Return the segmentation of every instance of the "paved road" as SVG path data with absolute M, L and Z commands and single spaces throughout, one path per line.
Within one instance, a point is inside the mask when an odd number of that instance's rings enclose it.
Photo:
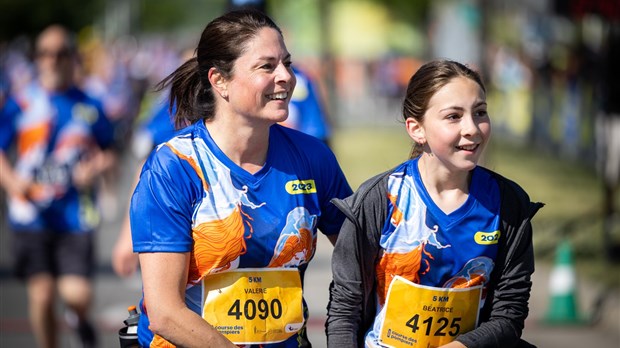
M 602 320 L 596 325 L 576 325 L 554 326 L 545 325 L 544 320 L 549 298 L 547 287 L 549 278 L 549 265 L 538 265 L 535 273 L 530 316 L 527 321 L 524 338 L 540 347 L 551 348 L 575 348 L 579 347 L 616 348 L 620 347 L 620 294 L 613 294 L 603 303 L 601 315 Z M 118 347 L 118 339 L 117 332 L 126 316 L 126 308 L 137 303 L 140 296 L 140 284 L 139 275 L 125 280 L 117 278 L 109 268 L 110 251 L 118 231 L 120 215 L 112 212 L 110 219 L 103 227 L 98 236 L 98 253 L 99 271 L 95 279 L 96 297 L 93 316 L 100 333 L 101 347 Z M 34 347 L 34 343 L 27 319 L 25 286 L 7 276 L 8 254 L 7 232 L 3 230 L 0 234 L 0 348 L 19 347 Z M 310 311 L 309 332 L 314 347 L 319 348 L 325 347 L 324 323 L 326 310 L 328 285 L 331 279 L 330 259 L 332 248 L 326 238 L 320 237 L 318 244 L 318 250 L 306 275 L 305 292 Z M 596 284 L 589 284 L 582 281 L 578 283 L 577 300 L 583 314 L 587 316 L 600 291 Z M 71 332 L 63 327 L 61 336 L 62 342 L 61 347 L 78 348 Z M 119 192 L 130 192 L 128 187 L 120 187 Z M 122 211 L 125 207 L 116 205 L 117 211 Z

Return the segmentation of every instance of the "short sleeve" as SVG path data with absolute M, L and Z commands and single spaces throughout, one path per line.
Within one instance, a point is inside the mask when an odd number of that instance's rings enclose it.
M 16 119 L 21 111 L 17 103 L 11 98 L 7 98 L 4 104 L 0 109 L 0 150 L 7 151 L 10 147 L 12 143 L 15 136 L 16 128 Z
M 192 174 L 185 166 L 167 147 L 163 146 L 149 158 L 144 167 L 130 203 L 130 216 L 133 246 L 135 252 L 186 252 L 191 250 L 192 244 L 192 204 L 196 199 L 197 191 L 191 184 L 192 180 L 187 176 Z

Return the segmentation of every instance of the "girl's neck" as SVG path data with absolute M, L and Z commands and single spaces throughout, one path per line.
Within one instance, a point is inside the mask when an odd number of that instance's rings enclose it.
M 441 166 L 433 165 L 433 161 L 429 161 L 423 154 L 418 163 L 418 169 L 424 186 L 434 202 L 444 213 L 448 214 L 454 211 L 464 204 L 468 197 L 471 172 L 452 172 L 445 167 Z

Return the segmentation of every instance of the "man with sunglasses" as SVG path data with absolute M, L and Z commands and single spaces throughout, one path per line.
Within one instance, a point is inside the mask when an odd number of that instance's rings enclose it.
M 84 347 L 94 347 L 96 342 L 95 328 L 87 321 L 93 294 L 91 279 L 94 265 L 94 232 L 98 226 L 98 215 L 96 209 L 96 188 L 101 174 L 113 166 L 116 157 L 110 149 L 113 139 L 113 127 L 103 113 L 101 103 L 89 97 L 74 85 L 77 54 L 70 33 L 62 26 L 52 25 L 41 32 L 35 46 L 36 80 L 15 96 L 22 111 L 11 124 L 4 124 L 0 144 L 0 184 L 7 194 L 9 225 L 12 231 L 15 275 L 24 281 L 27 288 L 29 304 L 28 311 L 33 332 L 40 347 L 58 347 L 55 294 L 59 295 L 68 311 L 69 325 L 75 328 Z M 16 144 L 14 156 L 9 154 L 12 144 Z

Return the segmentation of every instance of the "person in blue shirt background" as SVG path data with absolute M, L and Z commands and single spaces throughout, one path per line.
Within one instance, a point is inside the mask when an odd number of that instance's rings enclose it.
M 296 76 L 297 84 L 289 106 L 289 117 L 283 123 L 284 125 L 313 136 L 323 141 L 329 146 L 330 142 L 331 130 L 315 83 L 310 76 L 300 69 L 294 66 L 293 70 Z
M 70 325 L 74 326 L 84 346 L 91 347 L 96 344 L 96 332 L 88 317 L 93 295 L 91 281 L 94 265 L 93 247 L 95 231 L 99 225 L 96 198 L 99 177 L 114 165 L 116 157 L 111 148 L 115 129 L 105 116 L 100 102 L 88 96 L 75 86 L 74 76 L 77 54 L 71 34 L 60 25 L 52 25 L 42 31 L 36 41 L 35 61 L 37 69 L 37 79 L 14 96 L 21 110 L 12 123 L 2 123 L 0 158 L 0 183 L 7 194 L 9 223 L 12 233 L 15 275 L 25 281 L 28 292 L 30 321 L 38 344 L 43 347 L 56 346 L 58 328 L 55 312 L 55 297 L 56 291 L 70 311 Z M 15 161 L 8 155 L 14 143 L 16 147 Z

